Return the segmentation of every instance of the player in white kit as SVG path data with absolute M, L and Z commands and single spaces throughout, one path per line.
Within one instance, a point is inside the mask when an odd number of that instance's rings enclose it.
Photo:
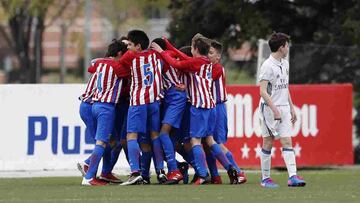
M 261 186 L 268 188 L 275 188 L 280 187 L 270 178 L 271 160 L 271 151 L 274 140 L 279 139 L 282 146 L 282 155 L 288 171 L 289 177 L 288 182 L 288 186 L 305 186 L 305 182 L 301 177 L 297 175 L 297 170 L 294 151 L 293 151 L 290 133 L 292 123 L 296 122 L 296 116 L 294 108 L 288 88 L 289 82 L 289 65 L 288 61 L 284 59 L 288 53 L 289 49 L 289 36 L 282 33 L 273 33 L 268 43 L 270 47 L 271 54 L 267 60 L 265 60 L 261 67 L 259 77 L 258 79 L 260 84 L 260 109 L 261 111 L 263 143 L 261 155 L 261 165 L 262 177 Z

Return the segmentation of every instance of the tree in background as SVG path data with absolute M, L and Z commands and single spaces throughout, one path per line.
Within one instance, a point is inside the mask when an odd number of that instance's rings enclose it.
M 43 54 L 42 47 L 43 35 L 45 28 L 55 21 L 55 19 L 63 13 L 69 4 L 70 0 L 22 0 L 18 1 L 6 0 L 0 0 L 1 12 L 8 23 L 8 30 L 4 25 L 0 24 L 0 33 L 4 38 L 17 57 L 20 65 L 20 76 L 19 81 L 22 83 L 36 83 L 40 81 L 42 66 L 42 58 Z M 45 24 L 45 19 L 50 19 L 48 24 Z
M 125 35 L 129 29 L 139 28 L 143 28 L 147 19 L 152 18 L 158 18 L 162 13 L 167 12 L 167 7 L 169 4 L 169 0 L 135 0 L 131 1 L 125 0 L 104 0 L 98 2 L 99 6 L 99 11 L 103 17 L 109 20 L 113 27 L 113 35 L 115 38 L 119 38 L 121 34 Z

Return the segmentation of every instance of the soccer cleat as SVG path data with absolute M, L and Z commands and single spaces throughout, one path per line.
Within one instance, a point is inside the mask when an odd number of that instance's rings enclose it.
M 212 177 L 211 178 L 211 183 L 214 184 L 222 184 L 222 181 L 221 176 L 214 176 Z
M 143 185 L 150 185 L 151 184 L 150 177 L 148 177 L 142 176 L 143 181 Z
M 178 162 L 178 167 L 180 171 L 180 172 L 183 176 L 183 182 L 184 184 L 188 184 L 189 178 L 188 170 L 189 168 L 189 164 L 185 162 L 180 162 L 179 164 Z
M 160 172 L 157 172 L 157 179 L 159 184 L 163 184 L 168 181 L 166 174 L 164 170 L 160 170 Z
M 122 186 L 131 185 L 142 184 L 142 179 L 143 181 L 142 177 L 139 172 L 134 172 L 133 174 L 132 172 L 128 179 L 127 181 L 126 181 L 121 184 Z
M 102 180 L 100 180 L 96 178 L 86 179 L 84 176 L 81 184 L 81 185 L 86 186 L 102 186 L 107 185 L 107 182 L 106 182 Z
M 101 180 L 111 183 L 115 183 L 117 184 L 122 183 L 124 182 L 113 174 L 111 173 L 107 173 L 109 174 L 101 174 L 99 178 Z
M 163 184 L 171 185 L 172 184 L 178 184 L 182 179 L 183 181 L 183 175 L 181 174 L 179 170 L 175 170 L 177 171 L 172 171 L 168 173 L 167 177 L 167 181 Z
M 238 172 L 237 181 L 238 181 L 237 184 L 242 184 L 248 181 L 247 180 L 247 179 L 244 172 L 240 172 L 239 174 Z
M 200 177 L 200 175 L 194 183 L 194 185 L 198 185 L 207 184 L 211 183 L 211 180 L 209 176 L 204 177 Z
M 229 170 L 227 172 L 228 175 L 230 180 L 230 184 L 237 184 L 238 182 L 238 175 L 237 171 L 234 167 L 230 166 Z
M 277 188 L 280 186 L 274 182 L 273 181 L 271 178 L 267 178 L 261 181 L 261 186 L 265 188 Z
M 87 173 L 89 166 L 89 165 L 84 162 L 78 162 L 77 165 L 78 170 L 79 170 L 83 177 L 85 177 L 86 173 Z
M 306 185 L 306 183 L 303 179 L 303 178 L 297 175 L 295 175 L 291 176 L 288 180 L 288 186 L 291 187 L 302 187 Z

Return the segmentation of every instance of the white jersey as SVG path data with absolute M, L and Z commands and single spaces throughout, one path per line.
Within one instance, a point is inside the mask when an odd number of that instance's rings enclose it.
M 259 79 L 258 77 L 259 82 L 263 80 L 269 81 L 267 91 L 274 105 L 279 106 L 289 105 L 289 92 L 288 88 L 289 82 L 289 64 L 287 60 L 283 59 L 282 58 L 280 62 L 270 55 L 268 59 L 265 60 L 260 69 Z M 259 102 L 264 103 L 263 97 Z

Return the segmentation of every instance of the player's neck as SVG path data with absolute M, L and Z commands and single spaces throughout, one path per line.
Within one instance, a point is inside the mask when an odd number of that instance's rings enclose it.
M 277 61 L 281 62 L 282 57 L 283 58 L 282 54 L 278 52 L 273 52 L 275 53 L 271 53 L 271 56 L 277 60 Z

